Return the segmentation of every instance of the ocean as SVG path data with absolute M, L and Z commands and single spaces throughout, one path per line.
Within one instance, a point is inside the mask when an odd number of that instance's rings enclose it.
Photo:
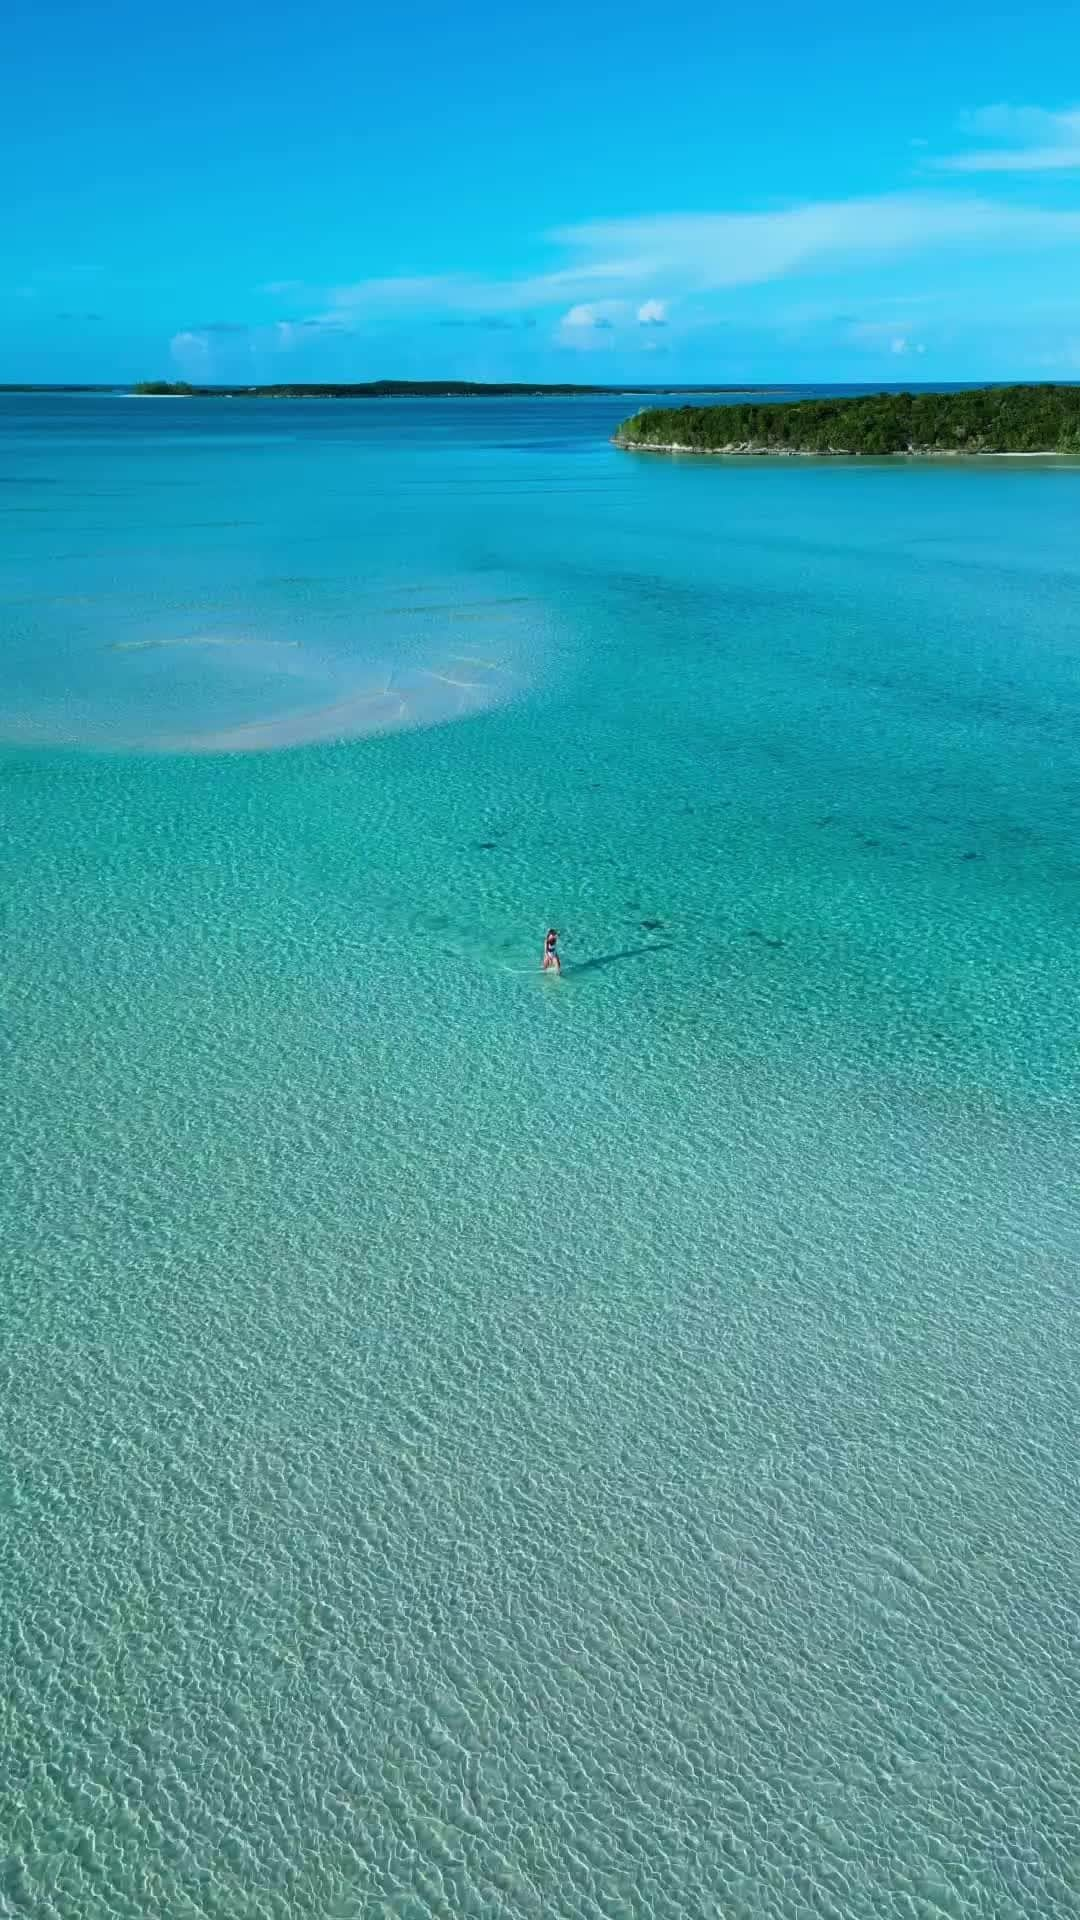
M 798 1920 L 1024 1920 L 1080 1912 L 1080 1014 L 1076 1008 L 1080 803 L 1080 468 L 1063 462 L 736 462 L 622 455 L 608 443 L 630 400 L 259 402 L 0 398 L 0 811 L 4 1117 L 0 1172 L 0 1915 L 50 1920 L 458 1920 Z M 561 929 L 562 977 L 538 970 L 546 927 Z

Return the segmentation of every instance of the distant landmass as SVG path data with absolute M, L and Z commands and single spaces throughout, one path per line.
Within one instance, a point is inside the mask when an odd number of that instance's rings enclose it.
M 419 397 L 563 397 L 587 395 L 655 394 L 660 395 L 698 391 L 705 393 L 755 393 L 778 392 L 786 389 L 766 386 L 723 386 L 690 388 L 680 384 L 661 386 L 626 383 L 614 386 L 572 384 L 514 383 L 490 383 L 459 381 L 405 381 L 383 380 L 365 383 L 293 383 L 247 386 L 197 386 L 181 381 L 142 381 L 133 388 L 135 395 L 151 397 L 253 398 L 334 398 L 357 399 Z
M 33 383 L 29 382 L 13 383 L 0 383 L 0 394 L 7 395 L 40 394 L 109 394 L 128 390 L 119 387 L 114 383 Z
M 645 409 L 622 423 L 615 435 L 615 444 L 633 450 L 741 455 L 920 456 L 1019 454 L 1080 454 L 1080 386 L 1020 385 L 951 392 L 883 392 L 850 397 L 799 400 L 779 403 Z

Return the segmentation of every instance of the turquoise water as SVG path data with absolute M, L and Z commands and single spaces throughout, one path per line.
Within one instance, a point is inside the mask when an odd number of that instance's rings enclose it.
M 667 1920 L 1059 1915 L 1080 1911 L 1080 1466 L 1078 864 L 1080 817 L 1079 471 L 1060 467 L 688 462 L 618 455 L 606 442 L 620 403 L 236 404 L 4 401 L 0 497 L 4 1277 L 0 1323 L 0 1915 L 87 1917 L 655 1916 Z M 546 924 L 563 927 L 563 980 L 536 971 Z

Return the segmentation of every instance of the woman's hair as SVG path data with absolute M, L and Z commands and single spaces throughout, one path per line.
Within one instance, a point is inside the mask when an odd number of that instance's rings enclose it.
M 558 937 L 556 928 L 549 928 L 546 938 L 550 940 L 553 937 Z

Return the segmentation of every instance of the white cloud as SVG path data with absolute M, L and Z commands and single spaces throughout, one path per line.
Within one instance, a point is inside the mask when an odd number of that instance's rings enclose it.
M 896 357 L 925 354 L 925 345 L 912 337 L 908 321 L 894 318 L 889 320 L 857 322 L 848 327 L 847 337 L 852 343 L 877 353 L 888 352 Z
M 586 253 L 607 255 L 606 272 L 621 272 L 628 282 L 673 279 L 686 290 L 713 291 L 781 279 L 812 267 L 879 260 L 947 245 L 988 245 L 1022 248 L 1038 243 L 1073 242 L 1080 236 L 1080 215 L 1023 208 L 976 197 L 916 192 L 840 202 L 819 202 L 779 212 L 656 216 L 640 220 L 597 222 L 563 231 L 558 237 L 568 246 Z
M 639 315 L 667 305 L 657 290 L 675 285 L 681 293 L 708 293 L 772 282 L 828 267 L 858 266 L 947 248 L 1019 253 L 1032 248 L 1073 246 L 1080 238 L 1080 212 L 1033 209 L 973 196 L 923 192 L 836 202 L 817 202 L 781 211 L 658 216 L 593 222 L 558 231 L 548 238 L 564 250 L 564 262 L 550 272 L 491 282 L 460 275 L 367 280 L 333 290 L 324 318 L 351 328 L 365 315 L 414 310 L 419 314 L 498 313 L 554 308 L 569 299 L 571 314 L 578 308 L 616 322 L 631 302 Z M 573 329 L 589 324 L 577 318 L 567 324 Z
M 596 304 L 578 304 L 569 309 L 562 319 L 561 326 L 569 330 L 580 329 L 611 328 L 613 324 L 613 315 Z
M 556 344 L 582 351 L 609 349 L 614 343 L 618 333 L 632 318 L 633 310 L 628 302 L 619 299 L 575 303 L 560 317 L 553 336 Z
M 202 371 L 210 354 L 210 338 L 203 332 L 188 329 L 175 333 L 170 342 L 170 355 L 184 369 Z
M 956 172 L 1038 172 L 1080 168 L 1080 107 L 1055 112 L 1037 108 L 1018 108 L 1002 105 L 983 109 L 967 118 L 967 130 L 977 138 L 1005 143 L 942 157 L 934 163 L 940 170 Z
M 769 211 L 655 215 L 585 222 L 543 236 L 549 255 L 548 270 L 492 279 L 460 273 L 375 277 L 303 293 L 309 312 L 253 331 L 254 344 L 270 351 L 288 349 L 321 333 L 360 334 L 406 323 L 506 325 L 516 318 L 545 321 L 557 346 L 584 351 L 631 345 L 636 353 L 668 327 L 677 339 L 720 323 L 720 297 L 741 290 L 821 280 L 830 274 L 847 274 L 853 289 L 832 299 L 857 302 L 855 313 L 884 312 L 875 339 L 851 326 L 848 338 L 881 355 L 924 352 L 914 336 L 923 329 L 905 311 L 917 301 L 879 291 L 875 273 L 894 263 L 917 262 L 919 275 L 933 276 L 935 255 L 957 263 L 962 255 L 1000 266 L 1004 280 L 1010 263 L 1037 253 L 1064 256 L 1080 242 L 1080 210 L 1033 208 L 939 183 L 921 190 L 839 201 L 817 201 Z M 1051 122 L 1058 151 L 1074 118 L 1080 143 L 1080 116 L 996 108 L 969 123 L 980 137 L 1046 143 Z M 209 342 L 195 329 L 174 339 L 174 359 L 196 370 Z M 282 293 L 295 283 L 273 282 Z
M 652 329 L 667 326 L 668 301 L 657 298 L 651 298 L 638 304 L 626 299 L 613 299 L 576 303 L 563 314 L 559 323 L 559 335 L 583 335 L 600 331 Z

